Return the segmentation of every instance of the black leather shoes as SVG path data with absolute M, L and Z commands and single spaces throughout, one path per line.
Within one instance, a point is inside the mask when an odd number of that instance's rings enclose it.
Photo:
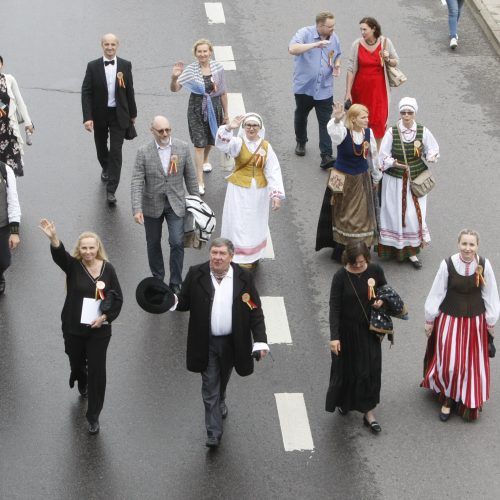
M 337 407 L 338 411 L 340 415 L 345 416 L 349 413 L 349 410 L 345 410 L 341 407 Z
M 443 407 L 440 412 L 439 414 L 439 418 L 441 422 L 445 422 L 449 420 L 451 414 L 451 410 L 447 413 L 445 413 L 442 411 Z
M 320 164 L 320 168 L 325 169 L 327 169 L 334 166 L 335 161 L 331 156 L 326 154 L 322 154 L 321 156 L 322 160 Z
M 213 449 L 217 448 L 219 446 L 220 442 L 220 438 L 209 436 L 206 441 L 206 447 Z
M 107 192 L 107 202 L 109 207 L 115 206 L 117 201 L 115 194 L 110 192 Z
M 419 260 L 413 261 L 414 260 L 409 260 L 412 265 L 415 269 L 420 270 L 422 268 L 422 264 Z
M 181 292 L 181 285 L 179 284 L 174 284 L 170 283 L 169 286 L 169 287 L 171 290 L 175 295 L 179 295 Z
M 0 295 L 4 294 L 6 285 L 6 281 L 3 272 L 0 276 Z
M 228 415 L 228 409 L 226 404 L 225 401 L 222 401 L 220 404 L 220 408 L 222 419 L 226 419 Z
M 89 434 L 95 435 L 95 434 L 99 433 L 100 428 L 99 423 L 98 421 L 90 423 L 89 424 L 88 430 Z
M 109 175 L 103 170 L 101 174 L 101 181 L 106 182 L 109 180 Z
M 82 398 L 86 398 L 88 395 L 88 388 L 86 383 L 84 384 L 79 381 L 77 382 L 78 390 Z
M 72 388 L 74 387 L 74 383 L 76 380 L 76 375 L 73 374 L 73 372 L 70 373 L 69 384 L 70 388 Z
M 297 142 L 295 150 L 295 154 L 298 156 L 305 156 L 306 152 L 305 148 L 305 144 L 300 144 L 302 143 Z
M 366 416 L 363 416 L 363 422 L 365 426 L 370 427 L 371 431 L 376 434 L 380 433 L 382 429 L 378 422 L 375 420 L 371 421 L 373 422 L 368 422 L 368 419 L 367 421 Z

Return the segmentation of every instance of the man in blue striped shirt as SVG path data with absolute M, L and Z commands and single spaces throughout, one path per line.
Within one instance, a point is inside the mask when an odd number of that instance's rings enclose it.
M 294 122 L 297 145 L 294 152 L 299 156 L 305 156 L 305 144 L 308 140 L 307 135 L 307 120 L 310 111 L 315 108 L 319 129 L 319 146 L 322 160 L 319 167 L 327 169 L 333 165 L 332 150 L 332 145 L 326 126 L 331 117 L 333 101 L 333 77 L 338 77 L 340 73 L 340 60 L 341 50 L 339 38 L 334 32 L 335 26 L 335 18 L 332 12 L 321 12 L 316 17 L 316 25 L 301 28 L 290 41 L 289 48 L 289 53 L 295 56 L 294 67 L 293 89 L 296 103 Z

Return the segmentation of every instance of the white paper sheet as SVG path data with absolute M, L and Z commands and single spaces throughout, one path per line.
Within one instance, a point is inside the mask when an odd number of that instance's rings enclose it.
M 100 308 L 101 300 L 97 300 L 89 298 L 84 298 L 83 300 L 81 316 L 81 323 L 84 324 L 90 325 L 97 317 L 101 315 Z

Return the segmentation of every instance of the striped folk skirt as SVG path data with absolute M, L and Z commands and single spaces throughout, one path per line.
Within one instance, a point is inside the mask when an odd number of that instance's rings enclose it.
M 424 363 L 424 379 L 421 386 L 430 389 L 439 394 L 443 402 L 446 398 L 457 403 L 459 414 L 470 420 L 475 420 L 484 402 L 489 399 L 490 371 L 488 352 L 488 340 L 486 322 L 484 314 L 473 317 L 454 317 L 441 313 L 435 321 L 434 330 L 428 341 L 427 350 Z

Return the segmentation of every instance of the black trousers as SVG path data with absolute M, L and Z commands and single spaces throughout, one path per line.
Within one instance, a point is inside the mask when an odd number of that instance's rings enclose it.
M 73 378 L 83 384 L 87 383 L 88 391 L 88 406 L 86 416 L 88 421 L 92 423 L 97 421 L 103 407 L 106 385 L 106 356 L 109 343 L 111 337 L 98 335 L 93 332 L 85 336 L 80 336 L 68 334 L 64 334 L 65 351 L 68 356 L 71 370 Z
M 112 193 L 116 193 L 120 178 L 122 162 L 122 147 L 124 140 L 126 129 L 120 127 L 116 117 L 116 108 L 107 108 L 107 119 L 105 123 L 94 124 L 94 138 L 98 160 L 102 168 L 103 172 L 108 174 L 107 191 Z M 109 137 L 109 149 L 108 146 L 108 135 Z
M 225 336 L 210 336 L 209 343 L 209 356 L 207 368 L 201 373 L 202 377 L 202 396 L 205 408 L 205 423 L 208 437 L 213 437 L 220 438 L 223 432 L 222 423 L 222 417 L 220 407 L 220 403 L 225 401 L 226 389 L 234 364 L 234 351 L 232 334 Z
M 321 155 L 332 155 L 332 146 L 331 139 L 327 130 L 327 126 L 332 114 L 333 97 L 321 100 L 316 100 L 311 96 L 304 94 L 295 94 L 296 108 L 294 116 L 294 124 L 296 139 L 298 143 L 304 144 L 308 141 L 307 132 L 307 125 L 309 112 L 314 108 L 317 116 L 319 132 L 319 147 Z
M 10 230 L 9 226 L 5 226 L 0 229 L 0 275 L 10 266 L 11 262 L 11 252 L 9 246 Z

